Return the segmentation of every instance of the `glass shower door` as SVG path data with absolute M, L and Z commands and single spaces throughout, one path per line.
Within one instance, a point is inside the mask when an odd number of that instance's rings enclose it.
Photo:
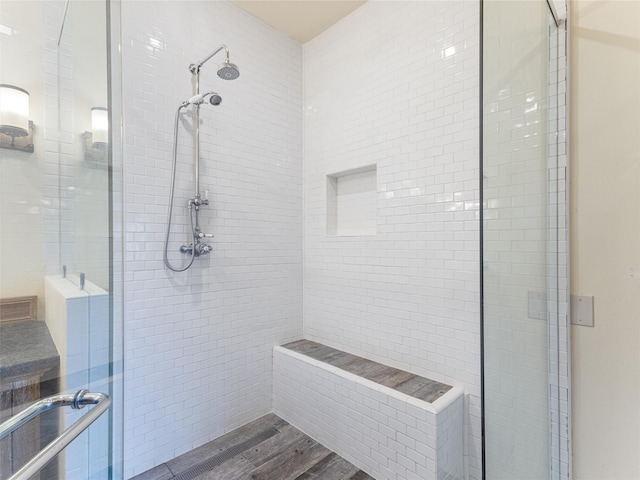
M 484 466 L 486 479 L 535 480 L 567 478 L 566 412 L 567 386 L 559 374 L 563 361 L 566 372 L 566 332 L 561 329 L 561 302 L 566 301 L 561 290 L 562 262 L 558 252 L 561 239 L 564 170 L 559 163 L 559 103 L 558 40 L 560 35 L 547 3 L 541 0 L 511 2 L 484 0 L 483 5 L 483 102 L 482 173 L 483 219 L 482 225 L 483 283 L 483 360 Z
M 32 479 L 99 479 L 122 478 L 114 464 L 118 462 L 119 414 L 121 403 L 118 399 L 121 379 L 114 374 L 121 368 L 114 310 L 114 263 L 112 233 L 115 215 L 111 208 L 114 180 L 112 137 L 109 132 L 110 88 L 108 64 L 109 12 L 116 10 L 110 1 L 45 0 L 29 2 L 8 0 L 0 3 L 0 68 L 3 82 L 27 92 L 26 114 L 31 122 L 25 133 L 7 127 L 7 99 L 0 101 L 2 121 L 0 168 L 0 422 L 13 428 L 0 441 L 0 478 L 5 479 L 18 472 L 40 452 L 51 449 L 55 455 Z M 82 433 L 58 454 L 54 445 L 68 428 Z M 21 423 L 21 412 L 34 410 L 33 419 Z M 107 397 L 115 400 L 110 409 Z

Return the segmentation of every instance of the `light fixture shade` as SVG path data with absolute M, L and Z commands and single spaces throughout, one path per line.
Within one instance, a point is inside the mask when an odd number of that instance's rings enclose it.
M 15 86 L 4 84 L 0 84 L 0 132 L 14 137 L 27 136 L 29 133 L 29 94 L 26 90 Z
M 107 108 L 101 107 L 91 107 L 92 125 L 92 142 L 95 144 L 108 144 L 108 112 Z

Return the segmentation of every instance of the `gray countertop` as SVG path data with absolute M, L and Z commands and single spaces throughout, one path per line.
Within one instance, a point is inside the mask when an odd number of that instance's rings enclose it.
M 59 366 L 59 355 L 44 321 L 24 321 L 0 326 L 0 378 L 24 377 L 39 371 L 47 370 Z

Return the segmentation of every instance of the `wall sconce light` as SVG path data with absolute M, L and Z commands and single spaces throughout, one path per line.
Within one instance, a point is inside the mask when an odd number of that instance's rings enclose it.
M 0 147 L 27 152 L 34 152 L 33 139 L 33 133 L 34 127 L 33 122 L 29 120 L 29 94 L 26 90 L 12 85 L 4 84 L 0 84 Z
M 106 164 L 107 160 L 108 140 L 109 131 L 108 130 L 108 109 L 103 107 L 92 107 L 91 112 L 92 132 L 85 131 L 83 134 L 84 153 L 85 161 L 100 164 Z

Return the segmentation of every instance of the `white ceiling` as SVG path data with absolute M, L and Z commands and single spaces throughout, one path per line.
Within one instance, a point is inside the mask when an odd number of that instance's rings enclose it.
M 263 21 L 301 43 L 305 43 L 344 17 L 363 4 L 367 0 L 234 0 L 237 5 Z

